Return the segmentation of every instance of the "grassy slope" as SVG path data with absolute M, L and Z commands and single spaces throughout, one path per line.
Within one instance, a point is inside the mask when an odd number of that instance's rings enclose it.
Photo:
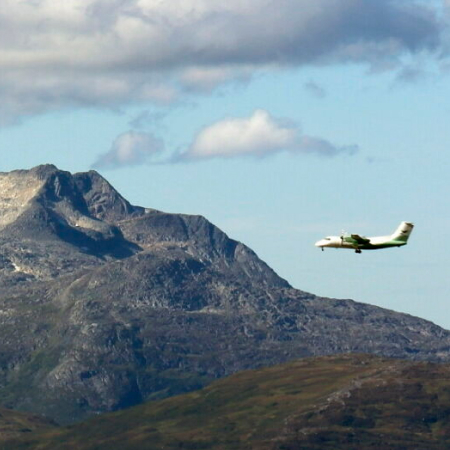
M 342 448 L 349 449 L 441 449 L 450 448 L 450 365 L 405 362 L 359 355 L 303 359 L 296 362 L 259 370 L 242 372 L 214 383 L 202 390 L 156 402 L 151 402 L 112 414 L 106 414 L 77 425 L 47 432 L 5 444 L 3 449 L 91 449 L 205 449 L 281 449 L 286 450 Z
M 0 408 L 0 448 L 3 448 L 2 441 L 33 433 L 37 431 L 51 430 L 55 428 L 55 424 L 43 418 L 26 413 Z

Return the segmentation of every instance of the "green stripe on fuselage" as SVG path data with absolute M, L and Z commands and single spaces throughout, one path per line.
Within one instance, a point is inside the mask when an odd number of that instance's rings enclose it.
M 392 247 L 399 247 L 407 244 L 406 240 L 402 240 L 398 239 L 387 241 L 379 244 L 375 244 L 365 243 L 363 244 L 359 243 L 354 239 L 350 237 L 344 237 L 343 240 L 345 243 L 350 245 L 356 249 L 368 250 L 373 249 L 378 249 Z

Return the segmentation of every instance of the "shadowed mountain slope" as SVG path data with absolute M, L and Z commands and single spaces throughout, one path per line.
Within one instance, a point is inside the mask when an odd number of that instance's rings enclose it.
M 278 366 L 252 371 L 245 371 L 214 383 L 200 391 L 142 405 L 126 410 L 92 419 L 74 426 L 32 435 L 4 444 L 4 449 L 60 449 L 95 450 L 179 449 L 250 450 L 318 450 L 329 449 L 364 450 L 368 449 L 399 450 L 442 450 L 450 448 L 450 365 L 389 360 L 367 355 L 342 355 L 301 360 Z
M 0 173 L 0 403 L 11 408 L 43 414 L 62 423 L 70 423 L 98 413 L 120 409 L 151 399 L 157 399 L 199 388 L 218 378 L 241 370 L 272 365 L 301 357 L 348 352 L 365 352 L 394 357 L 438 361 L 450 361 L 450 333 L 425 320 L 348 300 L 325 299 L 294 289 L 244 245 L 233 240 L 201 216 L 170 214 L 132 205 L 95 171 L 73 175 L 48 164 L 30 170 Z

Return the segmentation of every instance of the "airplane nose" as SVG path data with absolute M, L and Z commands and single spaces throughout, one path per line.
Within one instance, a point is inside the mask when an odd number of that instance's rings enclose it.
M 324 244 L 324 240 L 320 240 L 316 242 L 315 245 L 317 247 L 322 247 Z

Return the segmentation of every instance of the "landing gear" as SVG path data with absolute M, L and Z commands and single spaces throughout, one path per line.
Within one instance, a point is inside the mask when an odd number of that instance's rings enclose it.
M 361 249 L 355 249 L 355 253 L 361 254 L 362 253 Z
M 324 249 L 325 248 L 321 247 L 322 251 L 324 251 Z

